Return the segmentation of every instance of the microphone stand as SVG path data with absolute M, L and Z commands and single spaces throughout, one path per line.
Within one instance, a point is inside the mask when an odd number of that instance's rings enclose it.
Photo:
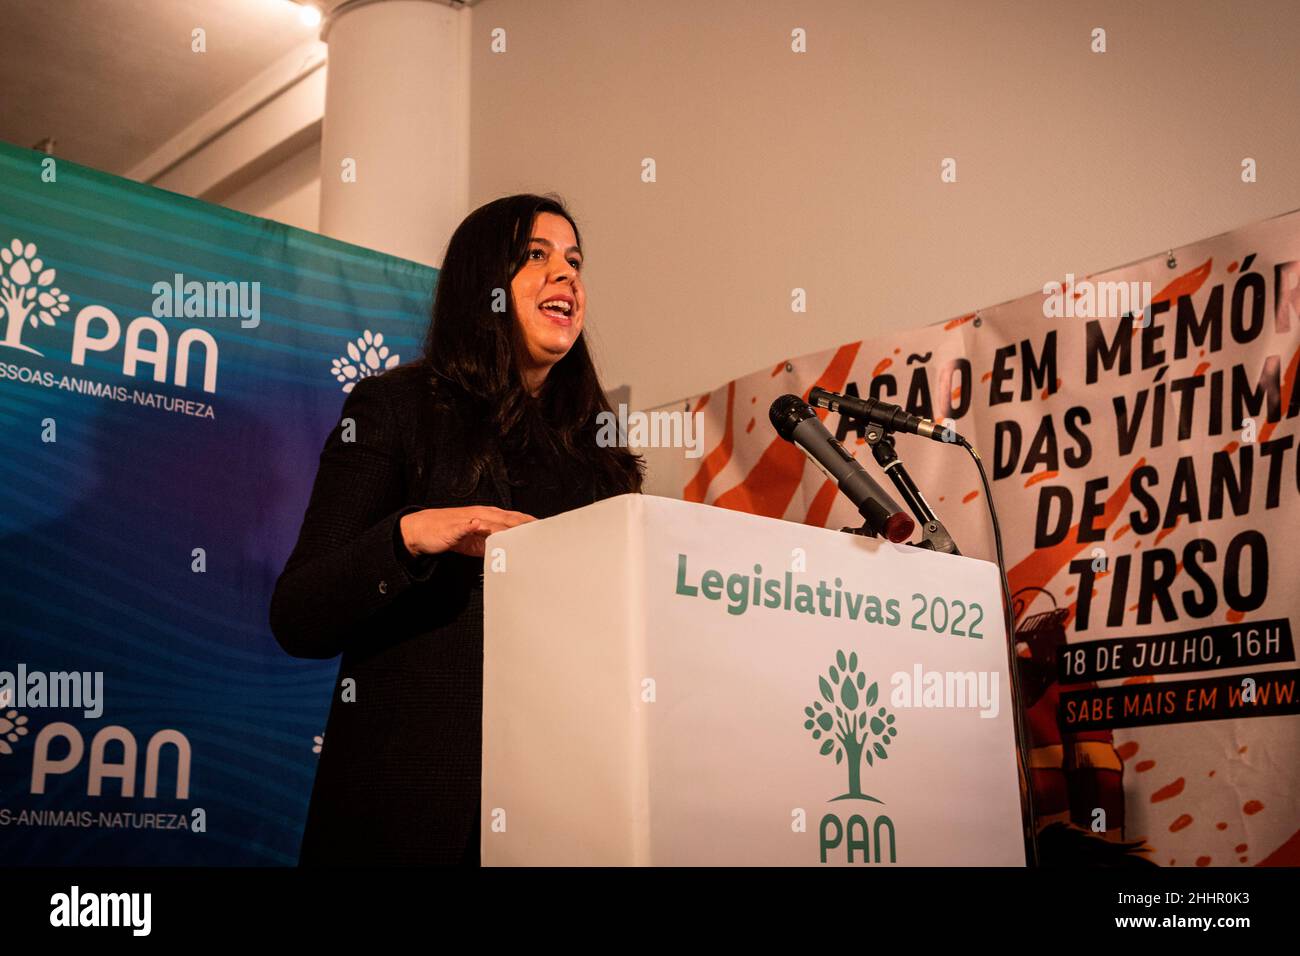
M 956 544 L 915 483 L 896 452 L 893 431 L 871 423 L 863 423 L 865 427 L 865 437 L 877 462 L 889 477 L 912 512 L 920 523 L 922 530 L 922 540 L 915 546 L 945 553 L 961 555 Z M 861 529 L 841 528 L 843 532 L 876 536 L 865 524 Z
M 981 459 L 967 440 L 958 436 L 958 443 L 967 450 L 977 464 L 992 519 L 1007 632 L 1008 676 L 1015 705 L 1013 712 L 1021 796 L 1022 828 L 1028 866 L 1041 866 L 1036 828 L 1037 818 L 1033 791 L 1027 727 L 1025 720 L 1019 662 L 1014 652 L 1015 636 L 1014 618 L 1002 549 L 1001 535 L 987 477 Z M 841 417 L 864 426 L 866 439 L 877 461 L 886 472 L 913 513 L 920 520 L 923 531 L 922 540 L 917 546 L 951 554 L 960 554 L 954 541 L 917 487 L 896 453 L 892 430 L 841 412 Z M 876 537 L 864 523 L 862 529 L 842 528 L 843 532 Z

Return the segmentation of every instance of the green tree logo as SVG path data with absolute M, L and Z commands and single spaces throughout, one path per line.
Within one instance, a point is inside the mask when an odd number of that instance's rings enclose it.
M 849 791 L 833 800 L 858 799 L 881 803 L 879 799 L 861 792 L 861 765 L 873 766 L 876 759 L 888 759 L 888 747 L 896 736 L 895 718 L 884 706 L 874 709 L 878 698 L 878 685 L 874 682 L 866 688 L 866 675 L 858 669 L 857 653 L 847 656 L 841 649 L 826 676 L 819 677 L 820 698 L 804 709 L 804 728 L 810 731 L 814 741 L 822 740 L 819 752 L 823 755 L 834 754 L 836 764 L 847 763 Z

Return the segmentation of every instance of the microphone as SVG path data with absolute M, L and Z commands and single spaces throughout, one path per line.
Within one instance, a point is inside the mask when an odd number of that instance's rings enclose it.
M 829 475 L 854 505 L 872 531 L 892 542 L 900 543 L 906 541 L 914 530 L 915 523 L 827 430 L 810 406 L 796 395 L 786 394 L 775 400 L 769 409 L 769 418 L 780 437 L 796 445 Z
M 864 420 L 886 430 L 909 433 L 947 444 L 957 441 L 958 435 L 947 441 L 943 436 L 943 427 L 929 419 L 908 413 L 900 406 L 870 398 L 861 398 L 843 395 L 815 387 L 810 392 L 809 401 L 811 405 Z

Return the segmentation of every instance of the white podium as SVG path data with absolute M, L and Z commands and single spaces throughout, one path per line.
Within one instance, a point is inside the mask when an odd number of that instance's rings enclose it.
M 672 499 L 626 495 L 490 536 L 486 558 L 481 860 L 490 865 L 1024 865 L 1007 657 L 995 564 Z

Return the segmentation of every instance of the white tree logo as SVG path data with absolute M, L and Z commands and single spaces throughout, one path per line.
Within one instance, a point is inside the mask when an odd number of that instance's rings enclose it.
M 27 726 L 28 718 L 14 710 L 9 710 L 0 717 L 0 754 L 8 755 L 13 753 L 13 749 L 10 744 L 18 742 L 21 737 L 29 733 Z
M 358 381 L 396 366 L 400 360 L 399 354 L 390 354 L 389 348 L 383 344 L 383 335 L 366 330 L 363 335 L 348 343 L 346 355 L 332 360 L 331 372 L 342 385 L 342 392 L 350 392 Z
M 57 274 L 53 268 L 46 269 L 42 260 L 38 258 L 36 245 L 30 242 L 25 245 L 16 237 L 7 248 L 0 249 L 0 311 L 7 315 L 4 338 L 0 345 L 30 352 L 39 355 L 43 353 L 20 343 L 25 322 L 34 328 L 41 324 L 53 326 L 57 317 L 69 311 L 69 297 L 53 284 Z

